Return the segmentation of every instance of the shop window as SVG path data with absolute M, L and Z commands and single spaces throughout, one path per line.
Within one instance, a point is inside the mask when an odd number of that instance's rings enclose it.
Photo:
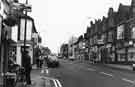
M 8 56 L 9 60 L 11 57 L 15 62 L 16 60 L 16 47 L 9 47 Z
M 135 61 L 135 53 L 128 53 L 128 61 Z
M 118 54 L 118 61 L 123 62 L 125 61 L 125 54 Z

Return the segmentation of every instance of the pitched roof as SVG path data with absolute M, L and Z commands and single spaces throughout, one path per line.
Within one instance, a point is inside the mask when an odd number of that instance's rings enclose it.
M 119 21 L 121 21 L 129 19 L 130 15 L 130 10 L 131 6 L 120 4 L 119 6 L 118 13 L 119 17 Z

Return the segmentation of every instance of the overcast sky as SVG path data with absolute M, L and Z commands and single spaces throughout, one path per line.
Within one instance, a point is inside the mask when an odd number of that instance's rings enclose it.
M 85 33 L 86 31 L 86 27 L 89 23 L 89 21 L 94 19 L 95 18 L 102 18 L 102 16 L 107 16 L 107 14 L 109 7 L 113 7 L 116 12 L 120 3 L 127 5 L 129 5 L 131 4 L 131 0 L 29 0 L 29 2 L 32 6 L 32 12 L 29 14 L 35 19 L 36 27 L 42 37 L 42 45 L 47 46 L 51 49 L 52 52 L 57 52 L 61 44 L 67 42 L 71 36 L 78 36 Z M 91 17 L 91 19 L 88 19 L 88 17 Z

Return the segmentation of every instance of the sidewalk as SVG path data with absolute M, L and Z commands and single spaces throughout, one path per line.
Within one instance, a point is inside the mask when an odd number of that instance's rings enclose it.
M 42 78 L 41 80 L 41 69 L 37 69 L 37 68 L 34 64 L 32 67 L 31 76 L 31 80 L 32 84 L 25 87 L 47 87 L 45 86 L 45 82 Z M 15 87 L 22 87 L 21 82 L 20 84 Z
M 105 64 L 99 63 L 95 63 L 95 64 L 100 66 L 103 65 L 103 66 L 111 68 L 124 70 L 133 71 L 133 66 L 132 65 L 128 65 L 116 64 Z M 88 61 L 81 61 L 77 60 L 76 63 L 83 63 L 88 64 L 92 64 L 92 62 Z
M 133 71 L 133 66 L 129 65 L 125 65 L 115 64 L 104 64 L 105 66 L 113 68 L 118 69 L 126 70 Z

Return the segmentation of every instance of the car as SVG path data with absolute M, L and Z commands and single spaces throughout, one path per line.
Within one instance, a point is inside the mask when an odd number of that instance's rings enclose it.
M 64 58 L 61 56 L 60 56 L 56 56 L 60 59 Z
M 75 59 L 75 57 L 74 56 L 70 56 L 69 59 L 69 60 L 74 61 Z
M 50 67 L 58 67 L 59 66 L 59 62 L 57 56 L 53 55 L 49 55 L 46 62 L 47 62 L 47 66 Z

